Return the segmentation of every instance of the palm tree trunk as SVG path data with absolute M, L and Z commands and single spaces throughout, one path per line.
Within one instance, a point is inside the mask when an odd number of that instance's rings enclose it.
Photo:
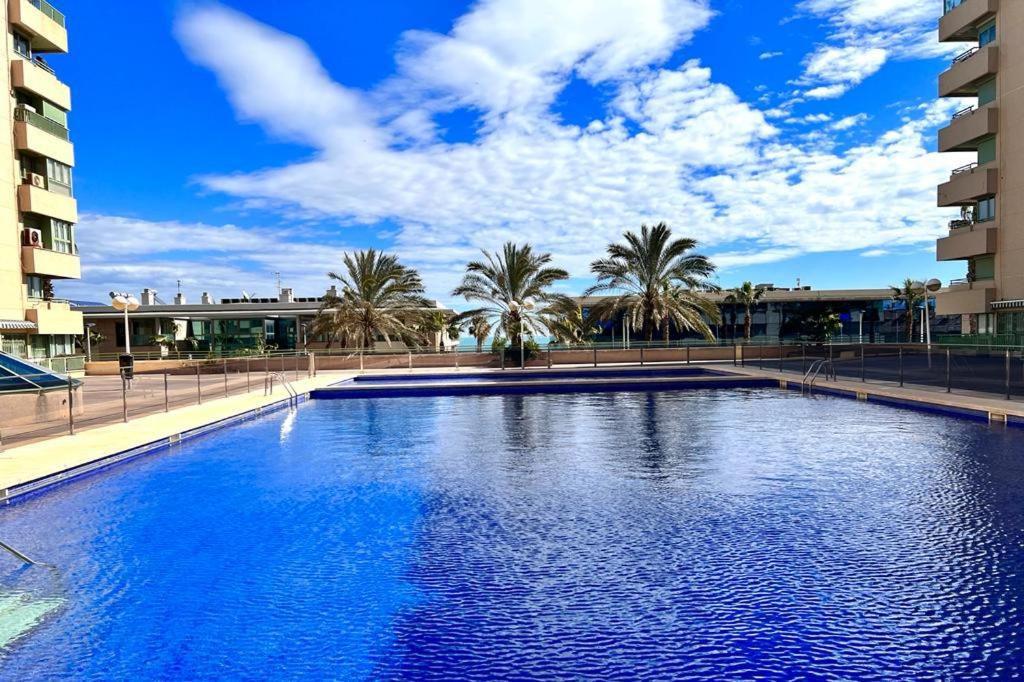
M 744 332 L 744 340 L 749 342 L 751 338 L 752 323 L 751 314 L 751 307 L 747 306 L 745 309 Z

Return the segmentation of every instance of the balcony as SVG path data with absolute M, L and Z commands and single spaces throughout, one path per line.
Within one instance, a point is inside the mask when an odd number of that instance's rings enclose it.
M 60 52 L 64 53 L 68 51 L 68 42 L 64 16 L 45 0 L 8 0 L 8 17 L 10 23 L 31 38 L 33 52 Z
M 998 132 L 999 110 L 993 104 L 980 109 L 974 108 L 964 109 L 956 114 L 950 124 L 939 131 L 939 143 L 938 148 L 940 152 L 963 151 L 977 151 L 979 141 Z
M 69 302 L 61 300 L 49 300 L 29 299 L 25 313 L 26 320 L 36 324 L 38 334 L 72 334 L 79 335 L 83 333 L 83 314 L 79 311 L 73 311 Z
M 39 61 L 23 59 L 13 59 L 11 63 L 11 71 L 12 87 L 24 89 L 52 102 L 64 110 L 71 110 L 71 96 L 69 87 L 60 81 L 49 67 Z
M 996 15 L 999 8 L 999 0 L 947 0 L 945 7 L 946 12 L 939 22 L 939 42 L 961 42 L 978 40 L 978 27 Z
M 58 219 L 67 222 L 74 223 L 78 221 L 76 200 L 72 197 L 29 184 L 23 184 L 18 187 L 18 199 L 19 209 L 24 212 L 28 212 Z
M 81 269 L 79 256 L 46 249 L 27 246 L 23 246 L 21 251 L 22 259 L 22 269 L 25 274 L 37 275 L 62 279 L 81 279 Z
M 992 162 L 980 167 L 976 163 L 953 170 L 950 181 L 938 186 L 937 206 L 946 207 L 960 206 L 974 203 L 980 199 L 997 194 L 998 188 L 998 168 L 996 162 Z
M 966 280 L 959 280 L 951 282 L 949 288 L 939 292 L 936 296 L 936 315 L 977 314 L 990 312 L 990 307 L 996 296 L 996 284 L 994 279 L 970 282 Z
M 977 96 L 979 83 L 993 76 L 998 72 L 999 58 L 999 46 L 989 45 L 982 48 L 973 48 L 956 58 L 949 69 L 941 74 L 939 78 L 939 97 L 955 97 Z
M 68 140 L 67 129 L 39 114 L 23 107 L 17 107 L 14 112 L 15 116 L 14 130 L 15 134 L 15 147 L 21 151 L 30 151 L 36 154 L 54 159 L 70 166 L 74 165 L 74 147 Z
M 964 260 L 974 257 L 995 253 L 998 245 L 998 231 L 993 220 L 986 223 L 967 223 L 962 226 L 953 227 L 948 236 L 937 240 L 937 261 Z

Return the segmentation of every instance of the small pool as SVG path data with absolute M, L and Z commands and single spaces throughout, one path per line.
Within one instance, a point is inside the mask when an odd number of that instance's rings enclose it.
M 831 397 L 803 399 L 795 391 L 732 389 L 625 393 L 317 401 L 257 419 L 58 487 L 0 510 L 0 538 L 58 570 L 20 569 L 0 558 L 0 637 L 9 636 L 0 663 L 4 679 L 666 679 L 1006 679 L 1024 670 L 1024 432 Z

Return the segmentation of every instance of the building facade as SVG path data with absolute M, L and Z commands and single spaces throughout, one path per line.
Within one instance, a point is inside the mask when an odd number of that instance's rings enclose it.
M 216 301 L 206 292 L 199 303 L 189 304 L 180 293 L 171 304 L 160 302 L 152 289 L 145 289 L 140 296 L 140 307 L 129 315 L 129 340 L 132 353 L 180 356 L 275 351 L 314 350 L 340 346 L 338 342 L 314 335 L 310 330 L 325 297 L 296 297 L 285 287 L 281 296 L 272 298 L 224 299 Z M 124 352 L 126 344 L 123 314 L 110 306 L 78 306 L 95 340 L 89 347 L 92 356 L 109 356 Z M 376 344 L 376 350 L 406 349 L 400 340 L 384 341 L 381 337 Z M 435 333 L 433 346 L 451 348 L 459 341 Z M 449 315 L 453 312 L 435 303 L 437 310 Z M 337 298 L 338 291 L 333 288 L 326 294 Z
M 972 98 L 971 104 L 957 112 L 949 124 L 939 131 L 939 152 L 975 152 L 977 160 L 953 170 L 949 179 L 938 187 L 938 206 L 960 210 L 960 216 L 949 223 L 949 234 L 937 242 L 938 261 L 964 261 L 965 277 L 954 281 L 937 297 L 939 314 L 963 314 L 963 333 L 1016 335 L 1024 333 L 1024 186 L 1024 52 L 1024 3 L 1017 0 L 943 0 L 943 15 L 939 23 L 939 41 L 965 44 L 965 49 L 939 77 L 939 97 Z
M 910 317 L 914 322 L 913 342 L 922 340 L 922 308 L 908 312 L 906 303 L 892 299 L 892 289 L 815 290 L 809 287 L 790 289 L 767 286 L 761 300 L 751 310 L 751 337 L 754 342 L 798 341 L 813 338 L 817 324 L 823 316 L 835 316 L 840 326 L 831 339 L 839 341 L 873 343 L 910 341 Z M 723 343 L 743 340 L 746 313 L 742 306 L 731 304 L 724 292 L 707 296 L 719 306 L 721 322 L 716 324 L 708 322 L 717 339 Z M 630 332 L 620 319 L 601 322 L 598 342 L 642 342 L 637 332 Z M 937 341 L 946 336 L 959 335 L 961 323 L 960 315 L 930 315 L 931 337 Z M 698 334 L 671 329 L 670 336 L 671 341 L 698 340 Z M 586 316 L 598 298 L 577 298 Z M 653 339 L 660 342 L 663 338 L 659 330 Z M 934 311 L 935 299 L 929 297 L 929 306 Z
M 80 265 L 75 236 L 77 208 L 73 193 L 72 170 L 76 160 L 68 131 L 68 113 L 71 107 L 70 90 L 46 60 L 46 55 L 67 53 L 68 41 L 64 16 L 44 0 L 6 0 L 0 4 L 7 30 L 7 49 L 0 78 L 9 97 L 0 151 L 0 350 L 23 357 L 58 357 L 75 353 L 75 338 L 83 332 L 83 316 L 67 302 L 54 296 L 54 281 L 80 278 Z

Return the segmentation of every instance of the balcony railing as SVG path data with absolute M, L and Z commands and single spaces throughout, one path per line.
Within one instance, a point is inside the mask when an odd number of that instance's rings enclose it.
M 47 72 L 52 75 L 56 76 L 56 71 L 46 62 L 40 57 L 36 56 L 35 58 L 27 60 L 25 61 L 30 61 L 33 65 Z
M 69 140 L 69 134 L 67 128 L 52 120 L 38 113 L 24 107 L 16 107 L 14 114 L 15 120 L 26 122 L 59 138 L 66 141 Z
M 951 173 L 951 178 L 962 174 L 969 173 L 976 169 L 979 165 L 976 161 L 971 163 L 954 169 Z
M 972 227 L 976 224 L 973 220 L 963 219 L 956 219 L 949 222 L 948 226 L 950 230 L 957 230 Z
M 981 48 L 976 46 L 971 48 L 964 52 L 959 55 L 952 60 L 952 65 L 954 66 L 965 61 L 973 56 L 978 53 Z
M 972 105 L 958 111 L 952 116 L 952 120 L 955 121 L 961 118 L 969 115 L 974 112 L 975 106 Z
M 29 0 L 30 4 L 37 8 L 45 15 L 63 28 L 65 27 L 65 16 L 45 0 Z

